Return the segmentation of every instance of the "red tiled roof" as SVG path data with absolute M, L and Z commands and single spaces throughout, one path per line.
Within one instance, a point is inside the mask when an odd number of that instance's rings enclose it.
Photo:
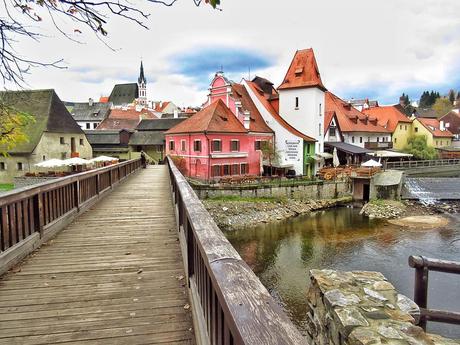
M 418 121 L 435 137 L 453 137 L 453 134 L 448 130 L 441 131 L 440 128 L 440 121 L 436 119 L 430 118 L 417 118 Z
M 130 108 L 126 109 L 112 109 L 109 118 L 126 119 L 136 119 L 140 121 L 142 119 L 158 119 L 158 117 L 151 111 L 145 108 L 139 111 L 138 111 L 134 108 Z
M 389 130 L 379 125 L 375 116 L 368 116 L 359 111 L 349 104 L 330 92 L 328 90 L 325 94 L 325 111 L 326 115 L 325 118 L 332 118 L 333 114 L 335 113 L 339 125 L 342 132 L 364 132 L 385 133 L 389 133 Z
M 240 100 L 243 109 L 250 112 L 251 121 L 250 122 L 250 131 L 260 133 L 273 133 L 273 130 L 266 124 L 257 108 L 250 97 L 245 87 L 241 84 L 232 84 L 232 97 L 236 100 Z
M 101 96 L 99 100 L 100 103 L 108 103 L 109 101 L 109 97 L 107 97 Z
M 167 101 L 169 102 L 162 102 L 161 106 L 160 107 L 160 103 L 156 103 L 155 106 L 154 111 L 159 112 L 163 112 L 164 110 L 171 102 Z
M 367 115 L 377 117 L 378 122 L 381 126 L 385 127 L 393 133 L 397 127 L 399 122 L 408 123 L 413 122 L 405 114 L 398 110 L 396 106 L 379 106 L 363 110 L 363 113 Z
M 278 88 L 279 89 L 301 88 L 306 87 L 318 87 L 321 89 L 326 90 L 322 82 L 313 50 L 312 48 L 308 49 L 297 51 L 282 83 Z
M 195 133 L 207 132 L 222 133 L 248 133 L 248 132 L 243 125 L 226 105 L 223 101 L 219 99 L 191 117 L 167 131 L 166 134 Z
M 306 140 L 306 141 L 315 142 L 316 140 L 302 133 L 293 127 L 289 124 L 279 115 L 278 110 L 273 107 L 279 104 L 277 100 L 273 101 L 269 101 L 266 96 L 260 88 L 253 82 L 247 80 L 247 83 L 261 103 L 278 123 L 291 133 Z

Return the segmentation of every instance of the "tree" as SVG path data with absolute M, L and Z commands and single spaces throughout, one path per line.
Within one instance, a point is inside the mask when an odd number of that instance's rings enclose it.
M 451 89 L 448 94 L 448 98 L 451 104 L 453 105 L 456 99 L 456 95 L 454 90 L 452 89 Z
M 31 115 L 17 110 L 6 102 L 0 99 L 0 155 L 6 156 L 11 149 L 17 145 L 28 140 L 27 132 L 25 134 L 25 127 L 35 121 Z
M 435 148 L 427 146 L 427 140 L 426 136 L 418 135 L 419 136 L 414 136 L 408 139 L 408 143 L 404 150 L 405 152 L 413 155 L 417 159 L 428 160 L 432 160 L 438 158 L 438 153 Z
M 63 69 L 62 60 L 58 59 L 50 62 L 39 61 L 23 56 L 15 48 L 16 43 L 22 39 L 39 41 L 43 36 L 35 27 L 46 20 L 50 21 L 61 34 L 68 39 L 75 40 L 71 35 L 81 34 L 85 28 L 90 29 L 102 42 L 108 34 L 106 27 L 109 20 L 115 17 L 119 17 L 137 24 L 147 30 L 146 20 L 149 14 L 138 8 L 129 0 L 101 0 L 97 1 L 85 0 L 3 0 L 0 11 L 6 13 L 0 17 L 0 76 L 5 84 L 10 84 L 22 86 L 25 84 L 25 77 L 34 67 L 45 66 L 51 66 Z M 178 0 L 144 0 L 148 2 L 172 7 Z M 204 0 L 208 4 L 215 8 L 220 4 L 220 0 Z M 62 26 L 70 23 L 75 26 L 70 31 Z M 202 0 L 192 0 L 197 7 L 204 1 Z M 29 22 L 34 22 L 34 26 L 30 26 Z
M 453 105 L 448 98 L 437 98 L 432 108 L 435 111 L 437 116 L 440 117 L 446 114 L 453 109 Z
M 409 96 L 404 93 L 403 93 L 401 97 L 400 96 L 400 101 L 404 103 L 401 105 L 408 106 L 410 103 Z
M 264 160 L 269 162 L 270 170 L 270 177 L 272 174 L 272 167 L 273 163 L 277 163 L 279 159 L 280 155 L 275 146 L 276 145 L 269 141 L 263 141 L 261 145 L 261 148 L 262 156 Z

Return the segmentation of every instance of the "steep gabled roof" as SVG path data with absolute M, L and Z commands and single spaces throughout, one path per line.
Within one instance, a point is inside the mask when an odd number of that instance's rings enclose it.
M 260 87 L 254 82 L 246 81 L 247 84 L 251 89 L 261 103 L 274 119 L 276 121 L 288 131 L 293 134 L 307 141 L 311 142 L 315 142 L 316 140 L 302 133 L 293 127 L 288 123 L 280 116 L 278 112 L 279 110 L 275 108 L 273 103 L 267 98 L 270 98 L 274 95 L 266 95 Z M 278 102 L 275 102 L 275 106 L 278 105 Z
M 28 125 L 24 130 L 28 137 L 28 142 L 20 143 L 12 149 L 7 152 L 12 153 L 31 153 L 39 142 L 43 132 L 60 133 L 85 134 L 72 117 L 63 103 L 52 88 L 46 90 L 38 90 L 16 91 L 0 92 L 0 100 L 7 105 L 15 110 L 29 114 L 34 117 L 34 122 Z
M 377 118 L 379 125 L 383 126 L 392 132 L 394 132 L 400 122 L 407 123 L 413 122 L 403 113 L 395 106 L 379 106 L 363 110 L 363 113 L 369 116 L 373 116 Z
M 226 105 L 223 101 L 219 99 L 199 112 L 166 132 L 166 134 L 195 133 L 209 132 L 220 133 L 248 133 L 248 132 L 243 125 Z
M 308 49 L 297 51 L 282 83 L 278 88 L 279 90 L 295 88 L 317 87 L 323 90 L 326 90 L 322 82 L 313 49 Z
M 328 90 L 325 94 L 325 110 L 327 117 L 333 116 L 331 114 L 335 114 L 339 123 L 340 128 L 342 132 L 361 132 L 384 133 L 390 133 L 390 131 L 378 124 L 378 119 L 374 116 L 369 116 L 359 111 L 350 104 L 351 103 L 346 102 L 330 92 Z
M 452 138 L 453 134 L 448 130 L 440 130 L 440 121 L 436 119 L 430 118 L 418 118 L 418 121 L 435 137 L 443 137 Z
M 273 130 L 266 124 L 257 108 L 250 97 L 245 87 L 241 84 L 232 84 L 232 97 L 236 100 L 240 101 L 243 109 L 250 112 L 250 131 L 258 133 L 273 133 Z
M 128 83 L 126 84 L 116 84 L 113 89 L 109 97 L 109 102 L 113 103 L 114 106 L 119 106 L 125 104 L 130 104 L 139 97 L 138 83 Z
M 70 103 L 66 105 L 70 112 L 73 118 L 77 121 L 101 121 L 105 119 L 110 113 L 111 103 L 92 102 L 91 106 L 89 102 L 76 102 L 74 103 Z

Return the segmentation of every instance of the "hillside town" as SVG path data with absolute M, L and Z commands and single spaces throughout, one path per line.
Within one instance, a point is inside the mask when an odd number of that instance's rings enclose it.
M 460 2 L 453 0 L 343 1 L 181 0 L 134 2 L 128 0 L 108 1 L 13 0 L 2 3 L 5 13 L 0 12 L 0 161 L 0 344 L 170 345 L 460 345 L 460 87 L 456 57 L 460 51 L 460 36 L 456 35 Z

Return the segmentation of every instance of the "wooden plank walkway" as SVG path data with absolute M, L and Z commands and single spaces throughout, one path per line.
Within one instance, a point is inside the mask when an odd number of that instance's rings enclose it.
M 152 166 L 130 178 L 113 192 L 67 227 L 53 240 L 43 246 L 33 254 L 18 268 L 4 276 L 0 281 L 0 344 L 99 344 L 193 344 L 191 313 L 184 307 L 188 302 L 183 276 L 184 272 L 171 199 L 167 166 Z

